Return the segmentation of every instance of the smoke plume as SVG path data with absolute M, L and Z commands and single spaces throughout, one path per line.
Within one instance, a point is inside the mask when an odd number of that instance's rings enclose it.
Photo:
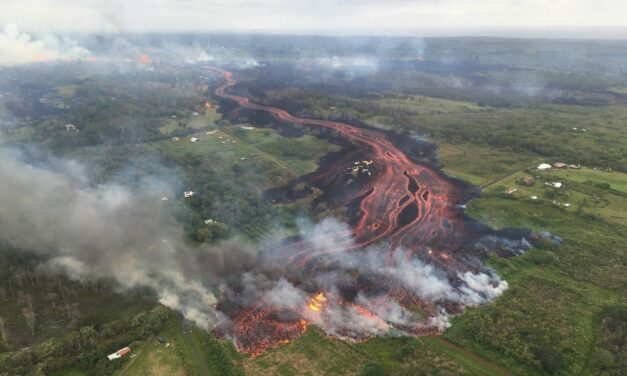
M 160 197 L 173 195 L 165 186 L 146 185 L 133 189 L 114 183 L 96 186 L 90 185 L 84 167 L 72 161 L 51 159 L 46 168 L 24 162 L 20 155 L 13 152 L 1 151 L 0 160 L 0 240 L 15 247 L 47 255 L 49 259 L 44 267 L 67 275 L 78 280 L 113 279 L 121 288 L 148 287 L 155 291 L 160 302 L 183 313 L 187 318 L 206 328 L 213 319 L 212 306 L 215 302 L 215 297 L 192 268 L 187 265 L 192 251 L 181 245 L 182 231 Z
M 59 37 L 52 35 L 47 35 L 38 39 L 26 33 L 21 32 L 16 24 L 8 24 L 0 35 L 0 67 L 38 62 L 58 60 L 71 60 L 85 58 L 91 55 L 89 51 L 70 38 L 66 37 Z
M 143 286 L 153 291 L 160 303 L 180 312 L 188 319 L 205 328 L 219 326 L 229 328 L 238 312 L 260 304 L 270 307 L 279 314 L 288 314 L 314 324 L 336 337 L 351 339 L 388 333 L 392 330 L 413 334 L 444 330 L 449 324 L 450 304 L 469 306 L 489 302 L 503 293 L 508 285 L 486 267 L 458 267 L 446 269 L 412 256 L 407 250 L 397 249 L 390 256 L 389 247 L 382 245 L 359 249 L 351 239 L 349 226 L 330 218 L 316 224 L 305 221 L 300 222 L 299 246 L 278 236 L 270 236 L 259 248 L 233 239 L 216 246 L 189 247 L 182 242 L 183 231 L 172 214 L 168 201 L 160 200 L 164 196 L 175 198 L 176 188 L 151 181 L 132 188 L 121 183 L 91 184 L 84 166 L 72 161 L 48 158 L 45 164 L 28 163 L 20 153 L 4 150 L 0 155 L 0 240 L 15 247 L 45 255 L 44 269 L 81 280 L 112 279 L 121 290 Z M 398 300 L 404 290 L 425 304 L 423 314 L 408 308 L 407 302 Z M 317 265 L 328 265 L 324 268 L 303 268 L 297 260 L 318 257 Z M 511 245 L 524 248 L 525 243 Z

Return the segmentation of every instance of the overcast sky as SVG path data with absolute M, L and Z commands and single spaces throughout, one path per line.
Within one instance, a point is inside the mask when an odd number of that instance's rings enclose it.
M 285 30 L 299 32 L 314 30 L 330 32 L 359 29 L 363 33 L 371 33 L 400 28 L 505 28 L 534 27 L 546 30 L 546 26 L 627 27 L 627 1 L 622 0 L 340 0 L 117 0 L 0 0 L 0 27 L 10 24 L 16 24 L 24 31 L 94 31 L 103 32 L 249 30 Z

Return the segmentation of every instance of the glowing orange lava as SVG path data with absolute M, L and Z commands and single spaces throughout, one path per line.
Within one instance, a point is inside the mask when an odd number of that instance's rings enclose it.
M 324 305 L 324 304 L 327 300 L 325 296 L 321 291 L 320 293 L 311 298 L 309 302 L 308 306 L 311 310 L 315 312 L 319 312 Z
M 412 152 L 395 145 L 392 136 L 380 130 L 352 125 L 339 121 L 297 117 L 282 109 L 254 103 L 248 98 L 226 92 L 236 84 L 231 72 L 207 66 L 210 71 L 221 75 L 225 80 L 214 92 L 217 97 L 236 102 L 240 107 L 253 112 L 266 112 L 280 122 L 329 129 L 335 137 L 350 141 L 352 147 L 332 165 L 307 180 L 311 187 L 323 187 L 322 191 L 333 192 L 324 199 L 334 200 L 329 204 L 344 207 L 351 205 L 356 213 L 352 229 L 331 234 L 321 246 L 301 239 L 289 242 L 273 251 L 285 256 L 281 261 L 294 270 L 290 280 L 311 282 L 322 273 L 342 272 L 338 279 L 345 289 L 337 293 L 315 282 L 304 284 L 309 292 L 326 289 L 330 297 L 318 291 L 299 310 L 277 308 L 264 302 L 255 304 L 235 302 L 232 308 L 226 304 L 232 323 L 222 331 L 232 338 L 238 350 L 255 355 L 285 342 L 297 339 L 306 329 L 308 321 L 324 325 L 326 315 L 339 305 L 344 309 L 357 314 L 380 331 L 393 326 L 413 335 L 435 334 L 441 331 L 441 327 L 425 325 L 413 325 L 385 319 L 385 308 L 395 309 L 400 306 L 409 311 L 417 308 L 430 319 L 437 317 L 440 304 L 421 298 L 417 292 L 399 282 L 395 275 L 374 276 L 361 271 L 334 266 L 334 259 L 330 255 L 361 251 L 386 239 L 390 266 L 419 259 L 454 275 L 460 270 L 469 269 L 458 251 L 467 243 L 477 240 L 488 229 L 467 221 L 457 204 L 467 198 L 468 191 L 458 182 L 448 178 L 436 169 L 414 159 Z M 345 166 L 354 164 L 356 160 L 368 161 L 368 175 L 358 174 L 352 185 L 347 184 Z M 356 303 L 355 296 L 359 293 L 367 294 L 370 300 L 381 297 L 380 301 L 365 307 Z M 368 335 L 355 330 L 347 330 L 342 336 L 358 339 Z M 447 312 L 460 312 L 459 304 L 443 304 Z M 397 250 L 409 250 L 404 258 L 395 257 Z

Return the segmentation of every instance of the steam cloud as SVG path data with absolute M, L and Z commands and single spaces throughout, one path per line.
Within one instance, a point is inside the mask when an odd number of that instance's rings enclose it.
M 52 35 L 48 35 L 38 39 L 33 38 L 31 35 L 21 32 L 16 24 L 8 24 L 0 35 L 0 67 L 31 63 L 36 62 L 59 60 L 71 60 L 89 57 L 90 53 L 87 49 L 78 45 L 77 42 L 67 37 L 59 37 Z
M 374 247 L 354 252 L 332 252 L 347 246 L 348 226 L 330 218 L 315 225 L 304 221 L 301 225 L 301 238 L 317 251 L 323 251 L 333 268 L 314 274 L 312 278 L 299 278 L 302 271 L 295 269 L 285 260 L 296 251 L 293 247 L 278 246 L 280 240 L 271 237 L 259 250 L 236 240 L 229 241 L 214 247 L 203 246 L 191 249 L 181 242 L 183 233 L 166 204 L 159 199 L 164 195 L 172 197 L 173 189 L 164 184 L 145 184 L 132 188 L 116 183 L 92 186 L 84 167 L 73 161 L 49 158 L 45 166 L 28 163 L 18 152 L 0 151 L 0 234 L 0 240 L 17 248 L 33 251 L 48 256 L 44 268 L 80 280 L 111 279 L 123 290 L 141 286 L 153 290 L 160 303 L 180 312 L 188 319 L 205 328 L 230 320 L 228 314 L 216 311 L 217 300 L 236 301 L 242 308 L 260 302 L 294 312 L 332 335 L 345 339 L 385 333 L 396 326 L 415 330 L 430 328 L 444 329 L 450 324 L 443 303 L 452 301 L 466 306 L 484 303 L 496 299 L 508 286 L 488 269 L 451 273 L 417 259 L 410 259 L 401 248 L 394 253 L 395 262 L 390 263 L 389 254 Z M 342 284 L 356 273 L 386 284 L 393 281 L 422 299 L 435 303 L 436 313 L 425 317 L 409 310 L 393 298 L 382 303 L 380 295 L 359 291 L 350 305 L 338 299 Z M 329 298 L 324 307 L 324 315 L 318 315 L 307 309 L 308 302 L 316 291 L 325 291 Z M 364 308 L 373 314 L 363 315 Z

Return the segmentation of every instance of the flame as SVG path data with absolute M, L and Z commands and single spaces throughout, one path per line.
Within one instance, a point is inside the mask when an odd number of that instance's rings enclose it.
M 308 306 L 311 310 L 315 312 L 319 312 L 324 305 L 327 299 L 326 300 L 325 294 L 321 292 L 316 295 L 310 299 Z
M 147 64 L 151 62 L 151 58 L 146 54 L 142 54 L 141 56 L 140 54 L 139 61 L 142 63 Z
M 204 106 L 205 108 L 209 108 L 210 106 L 209 102 L 207 101 L 205 101 Z

